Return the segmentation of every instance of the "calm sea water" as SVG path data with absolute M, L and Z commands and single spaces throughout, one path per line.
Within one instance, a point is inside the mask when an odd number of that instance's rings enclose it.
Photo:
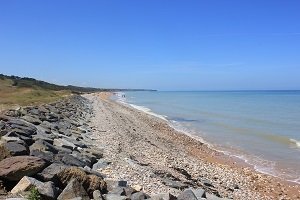
M 129 104 L 136 108 L 165 119 L 174 127 L 180 130 L 200 137 L 214 148 L 233 156 L 239 157 L 255 167 L 256 170 L 284 178 L 291 181 L 300 183 L 300 91 L 236 91 L 232 92 L 127 92 L 125 98 L 119 97 L 119 100 Z

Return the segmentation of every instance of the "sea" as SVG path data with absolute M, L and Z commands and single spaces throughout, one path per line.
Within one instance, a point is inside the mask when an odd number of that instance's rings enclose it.
M 230 156 L 238 158 L 253 166 L 255 170 L 290 181 L 300 184 L 300 91 L 193 91 L 189 92 L 145 91 L 133 92 L 117 93 L 116 100 L 122 103 L 167 121 L 174 128 L 187 134 L 193 135 L 198 138 L 203 142 L 207 143 L 209 147 L 222 152 Z

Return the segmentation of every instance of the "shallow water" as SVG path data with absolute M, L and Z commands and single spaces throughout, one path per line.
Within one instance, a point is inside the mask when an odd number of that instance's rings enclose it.
M 281 177 L 291 181 L 300 183 L 300 91 L 229 91 L 227 92 L 126 92 L 126 99 L 120 96 L 119 100 L 130 104 L 136 108 L 144 111 L 161 118 L 168 120 L 171 125 L 178 129 L 201 137 L 215 148 L 226 153 L 243 159 L 250 164 L 251 164 L 259 171 Z

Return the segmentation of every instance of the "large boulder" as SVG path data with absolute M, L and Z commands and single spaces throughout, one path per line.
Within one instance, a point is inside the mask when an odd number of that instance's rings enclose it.
M 41 180 L 46 181 L 51 181 L 56 183 L 58 182 L 57 175 L 59 173 L 65 169 L 67 168 L 67 166 L 63 164 L 57 163 L 52 163 L 52 164 L 45 168 L 42 172 L 38 173 L 38 176 Z
M 64 164 L 72 166 L 84 167 L 85 166 L 90 166 L 90 163 L 75 157 L 75 156 L 67 154 L 65 154 L 62 158 L 61 160 Z
M 16 194 L 20 192 L 28 191 L 29 190 L 33 187 L 35 187 L 38 191 L 42 197 L 43 199 L 47 199 L 52 200 L 56 199 L 58 192 L 53 182 L 48 182 L 44 183 L 33 178 L 32 177 L 24 176 L 18 183 L 11 191 L 12 194 Z
M 72 150 L 74 150 L 76 146 L 72 143 L 68 141 L 65 139 L 54 139 L 53 144 L 55 146 L 66 148 Z
M 26 121 L 31 123 L 35 125 L 38 125 L 42 123 L 41 120 L 40 121 L 38 117 L 37 117 L 26 115 L 27 116 L 23 116 L 22 119 L 24 119 Z
M 83 187 L 80 182 L 76 179 L 72 179 L 65 188 L 62 192 L 58 197 L 57 199 L 59 200 L 63 200 L 79 198 L 83 200 L 88 200 L 90 199 L 88 195 Z
M 41 151 L 49 151 L 55 154 L 58 153 L 58 150 L 52 145 L 46 141 L 44 140 L 38 139 L 40 140 L 38 140 L 30 146 L 30 151 L 38 150 Z
M 1 161 L 0 162 L 0 178 L 12 181 L 18 181 L 24 176 L 30 176 L 34 175 L 40 171 L 46 166 L 46 162 L 42 159 L 37 157 L 29 156 L 17 156 L 13 157 L 7 158 Z
M 65 186 L 69 183 L 68 182 L 75 178 L 80 182 L 88 193 L 91 198 L 92 196 L 93 191 L 98 190 L 102 191 L 100 192 L 102 193 L 106 193 L 106 191 L 107 187 L 105 182 L 102 177 L 101 177 L 94 175 L 88 175 L 81 169 L 77 167 L 69 167 L 61 171 L 57 174 L 58 179 L 64 187 Z
M 16 156 L 24 155 L 28 155 L 29 153 L 28 149 L 26 145 L 23 145 L 16 141 L 14 142 L 6 142 L 0 141 L 0 160 L 2 160 L 9 157 Z

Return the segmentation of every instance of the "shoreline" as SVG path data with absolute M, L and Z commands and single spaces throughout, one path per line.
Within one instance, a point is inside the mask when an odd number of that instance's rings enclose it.
M 300 182 L 299 182 L 294 181 L 299 179 L 288 180 L 282 176 L 278 175 L 267 170 L 262 170 L 259 168 L 264 168 L 264 166 L 260 166 L 250 161 L 248 157 L 246 157 L 242 154 L 235 154 L 225 149 L 220 149 L 206 140 L 201 136 L 195 134 L 187 130 L 184 130 L 179 128 L 174 124 L 166 118 L 168 117 L 151 111 L 149 108 L 129 103 L 124 100 L 119 99 L 115 99 L 116 102 L 129 107 L 145 113 L 158 118 L 162 119 L 168 123 L 168 125 L 176 131 L 184 134 L 204 144 L 209 148 L 214 151 L 216 151 L 224 155 L 226 157 L 219 160 L 223 160 L 229 157 L 230 159 L 236 163 L 238 163 L 242 167 L 248 167 L 257 172 L 263 174 L 285 181 L 291 184 L 298 185 L 300 185 Z M 248 154 L 249 157 L 252 154 Z M 115 95 L 115 92 L 114 94 L 111 95 Z M 265 160 L 268 162 L 270 161 Z
M 113 107 L 118 107 L 118 109 L 122 109 L 133 113 L 141 119 L 146 121 L 148 125 L 152 124 L 152 129 L 155 131 L 160 132 L 159 137 L 165 138 L 169 142 L 173 144 L 174 151 L 180 151 L 180 148 L 189 156 L 196 160 L 200 164 L 213 165 L 213 168 L 221 168 L 224 170 L 228 170 L 235 174 L 239 175 L 249 183 L 247 187 L 239 190 L 243 191 L 247 190 L 258 195 L 262 199 L 277 199 L 280 197 L 288 198 L 292 199 L 299 198 L 298 194 L 300 190 L 298 184 L 290 182 L 268 175 L 255 171 L 254 167 L 240 159 L 225 154 L 212 149 L 191 135 L 177 131 L 173 128 L 165 121 L 141 111 L 111 100 L 109 98 L 112 93 L 105 94 L 105 97 L 100 97 L 102 102 L 109 104 Z M 232 190 L 228 196 L 226 197 L 239 199 L 236 197 L 241 197 L 239 191 Z M 222 188 L 222 181 L 220 181 L 219 185 L 214 187 L 220 188 L 221 192 L 225 193 Z M 222 174 L 218 174 L 213 178 L 219 179 L 218 176 L 222 176 Z M 242 197 L 246 199 L 256 199 L 251 197 Z M 150 127 L 138 127 L 147 130 Z M 211 178 L 211 176 L 206 176 L 206 178 Z M 155 125 L 159 125 L 157 129 Z M 180 159 L 178 158 L 174 158 L 175 160 Z

